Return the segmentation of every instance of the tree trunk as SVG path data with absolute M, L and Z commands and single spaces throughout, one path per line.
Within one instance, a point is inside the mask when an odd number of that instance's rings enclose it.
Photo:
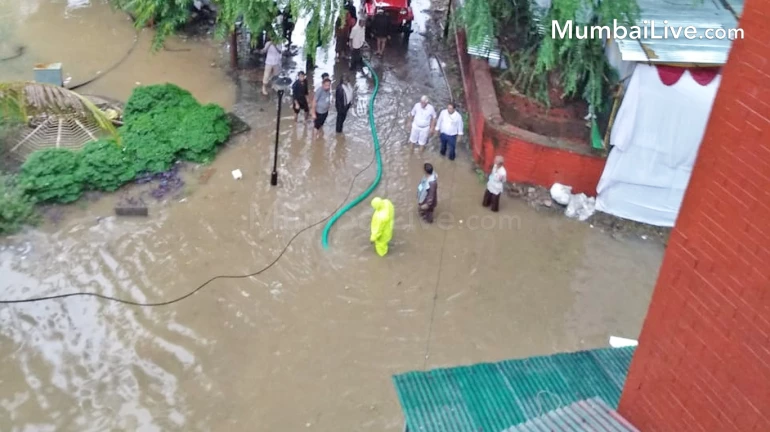
M 233 70 L 238 70 L 238 43 L 237 30 L 233 30 L 230 35 L 230 65 Z

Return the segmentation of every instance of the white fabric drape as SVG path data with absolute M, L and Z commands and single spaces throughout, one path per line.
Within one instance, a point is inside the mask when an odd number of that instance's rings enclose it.
M 638 63 L 630 81 L 611 133 L 610 143 L 615 146 L 611 151 L 597 189 L 597 210 L 620 217 L 654 225 L 670 227 L 674 225 L 705 129 L 721 76 L 717 76 L 708 86 L 701 86 L 686 72 L 675 85 L 667 86 L 661 83 L 656 67 Z

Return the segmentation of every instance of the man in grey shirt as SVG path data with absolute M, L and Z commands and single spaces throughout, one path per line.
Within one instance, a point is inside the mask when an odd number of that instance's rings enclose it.
M 316 137 L 323 135 L 322 128 L 328 116 L 331 104 L 331 80 L 327 78 L 323 80 L 321 88 L 317 90 L 314 96 L 311 110 L 314 121 L 315 133 Z

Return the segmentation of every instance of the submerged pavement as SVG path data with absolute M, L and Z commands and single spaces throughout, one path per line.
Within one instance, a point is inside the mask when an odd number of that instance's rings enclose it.
M 371 209 L 365 202 L 344 216 L 331 231 L 331 250 L 321 249 L 322 224 L 298 237 L 275 267 L 253 278 L 217 281 L 184 302 L 163 308 L 136 308 L 84 298 L 0 308 L 0 429 L 8 430 L 104 431 L 109 430 L 293 431 L 306 430 L 401 431 L 404 424 L 390 376 L 404 371 L 606 346 L 609 335 L 637 338 L 662 258 L 662 247 L 648 242 L 615 239 L 580 222 L 536 211 L 521 201 L 504 198 L 497 216 L 480 207 L 483 190 L 465 149 L 454 163 L 438 157 L 435 137 L 424 154 L 414 153 L 407 144 L 406 115 L 422 93 L 432 97 L 438 110 L 450 99 L 444 81 L 419 32 L 425 29 L 427 15 L 421 12 L 407 49 L 392 43 L 384 60 L 373 60 L 382 85 L 375 106 L 385 170 L 377 195 L 392 199 L 396 208 L 396 229 L 389 256 L 378 258 L 368 240 Z M 187 41 L 190 52 L 161 52 L 154 58 L 140 49 L 126 62 L 129 68 L 98 81 L 92 92 L 123 99 L 136 83 L 172 81 L 191 90 L 198 98 L 231 107 L 254 128 L 228 145 L 209 168 L 187 169 L 184 196 L 151 203 L 149 219 L 122 219 L 111 216 L 114 203 L 139 191 L 132 187 L 83 206 L 67 207 L 63 220 L 0 242 L 0 292 L 6 299 L 84 290 L 151 302 L 180 296 L 216 274 L 248 274 L 268 264 L 298 230 L 327 216 L 344 201 L 351 179 L 372 160 L 372 146 L 365 104 L 373 82 L 360 74 L 356 80 L 357 103 L 342 136 L 335 136 L 332 113 L 323 140 L 312 140 L 312 125 L 294 124 L 289 104 L 284 104 L 279 157 L 279 187 L 269 186 L 276 103 L 259 95 L 259 71 L 242 73 L 236 83 L 210 64 L 223 58 L 216 47 L 203 41 Z M 425 161 L 433 162 L 439 177 L 439 202 L 436 225 L 422 225 L 415 211 L 416 187 Z M 115 19 L 108 9 L 93 7 L 66 12 L 84 19 Z M 30 20 L 54 19 L 62 10 L 42 1 Z M 366 189 L 376 173 L 373 167 L 357 178 L 351 197 Z M 83 68 L 105 62 L 73 49 Z M 326 71 L 337 76 L 345 71 L 323 61 L 315 77 Z M 30 44 L 30 55 L 42 55 L 40 47 L 54 42 Z M 236 182 L 229 172 L 241 169 L 245 178 Z M 428 9 L 428 1 L 414 1 L 415 10 Z M 116 21 L 116 31 L 129 32 Z

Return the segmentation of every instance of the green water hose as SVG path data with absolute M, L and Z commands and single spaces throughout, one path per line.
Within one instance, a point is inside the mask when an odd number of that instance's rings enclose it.
M 322 244 L 324 249 L 328 249 L 329 246 L 328 241 L 329 233 L 333 225 L 341 216 L 367 198 L 377 187 L 382 177 L 382 160 L 380 150 L 380 145 L 376 128 L 374 114 L 374 104 L 379 88 L 379 79 L 371 64 L 364 59 L 364 64 L 371 72 L 374 79 L 374 89 L 369 102 L 369 123 L 372 136 L 377 168 L 376 177 L 370 186 L 361 194 L 336 212 L 327 223 L 324 228 L 322 236 Z

